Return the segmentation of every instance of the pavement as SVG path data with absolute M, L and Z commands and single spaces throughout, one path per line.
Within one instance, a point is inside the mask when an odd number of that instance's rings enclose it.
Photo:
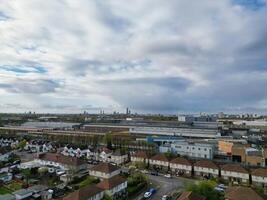
M 185 189 L 186 183 L 193 182 L 194 182 L 194 180 L 177 177 L 169 178 L 167 178 L 163 176 L 158 176 L 148 175 L 149 180 L 152 186 L 155 187 L 156 187 L 157 192 L 148 200 L 161 200 L 161 197 L 164 195 L 170 195 L 172 192 L 180 190 L 181 191 Z M 144 192 L 137 197 L 136 196 L 135 200 L 138 200 L 142 198 L 144 194 Z

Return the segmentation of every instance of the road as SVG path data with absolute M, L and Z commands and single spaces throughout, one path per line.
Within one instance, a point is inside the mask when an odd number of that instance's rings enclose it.
M 157 192 L 149 199 L 152 200 L 160 200 L 163 195 L 170 194 L 174 191 L 177 190 L 182 190 L 185 188 L 185 184 L 188 182 L 194 182 L 194 180 L 187 179 L 183 178 L 177 178 L 175 177 L 170 179 L 163 176 L 158 176 L 148 175 L 149 180 L 152 185 L 155 185 L 157 190 Z M 135 200 L 138 200 L 142 198 L 143 194 L 143 193 L 139 195 Z

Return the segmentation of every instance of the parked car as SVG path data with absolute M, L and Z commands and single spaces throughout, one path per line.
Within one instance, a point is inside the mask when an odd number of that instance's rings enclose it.
M 171 200 L 171 197 L 168 195 L 163 195 L 161 199 L 162 200 Z
M 217 187 L 219 187 L 223 189 L 227 189 L 228 187 L 223 184 L 218 184 Z
M 60 176 L 66 173 L 65 172 L 65 171 L 61 169 L 57 169 L 56 171 L 56 175 Z
M 214 190 L 216 190 L 218 192 L 224 192 L 224 189 L 219 187 L 215 187 Z
M 149 174 L 156 176 L 158 176 L 158 172 L 152 172 Z
M 172 178 L 171 174 L 165 174 L 164 177 L 168 178 Z
M 156 189 L 152 188 L 150 188 L 149 191 L 145 192 L 144 197 L 145 199 L 149 199 L 156 191 Z

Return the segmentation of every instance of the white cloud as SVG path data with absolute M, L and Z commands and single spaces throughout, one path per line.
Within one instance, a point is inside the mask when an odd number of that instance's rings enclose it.
M 0 0 L 0 93 L 6 97 L 17 96 L 11 103 L 22 105 L 13 107 L 8 105 L 8 98 L 0 99 L 2 109 L 14 111 L 32 106 L 20 100 L 25 98 L 35 103 L 32 108 L 39 111 L 55 111 L 78 112 L 89 105 L 96 108 L 121 109 L 128 106 L 137 111 L 152 112 L 175 112 L 179 110 L 197 111 L 204 110 L 217 111 L 232 107 L 244 108 L 251 107 L 259 108 L 267 98 L 259 92 L 255 92 L 255 88 L 262 88 L 266 78 L 267 62 L 267 44 L 266 40 L 267 32 L 266 22 L 267 12 L 266 6 L 250 9 L 247 5 L 234 3 L 229 0 L 214 1 L 210 0 L 197 1 L 181 0 L 177 1 L 149 0 L 138 0 L 130 3 L 122 0 L 111 1 L 57 0 L 26 0 Z M 237 98 L 237 94 L 244 90 L 248 93 L 241 92 L 242 98 Z M 246 96 L 246 94 L 253 95 L 253 98 Z M 63 105 L 59 109 L 60 101 Z

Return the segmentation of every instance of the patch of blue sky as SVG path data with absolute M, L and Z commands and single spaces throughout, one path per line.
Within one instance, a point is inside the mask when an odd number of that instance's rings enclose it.
M 266 1 L 264 0 L 233 0 L 233 3 L 236 4 L 243 6 L 249 9 L 256 10 L 257 10 L 265 6 L 266 6 Z
M 5 12 L 0 11 L 0 21 L 6 21 L 10 19 L 11 18 L 4 13 Z
M 11 65 L 2 65 L 1 67 L 0 65 L 0 69 L 5 70 L 3 71 L 13 72 L 18 74 L 29 73 L 38 73 L 42 74 L 47 72 L 47 70 L 42 66 L 27 66 Z

